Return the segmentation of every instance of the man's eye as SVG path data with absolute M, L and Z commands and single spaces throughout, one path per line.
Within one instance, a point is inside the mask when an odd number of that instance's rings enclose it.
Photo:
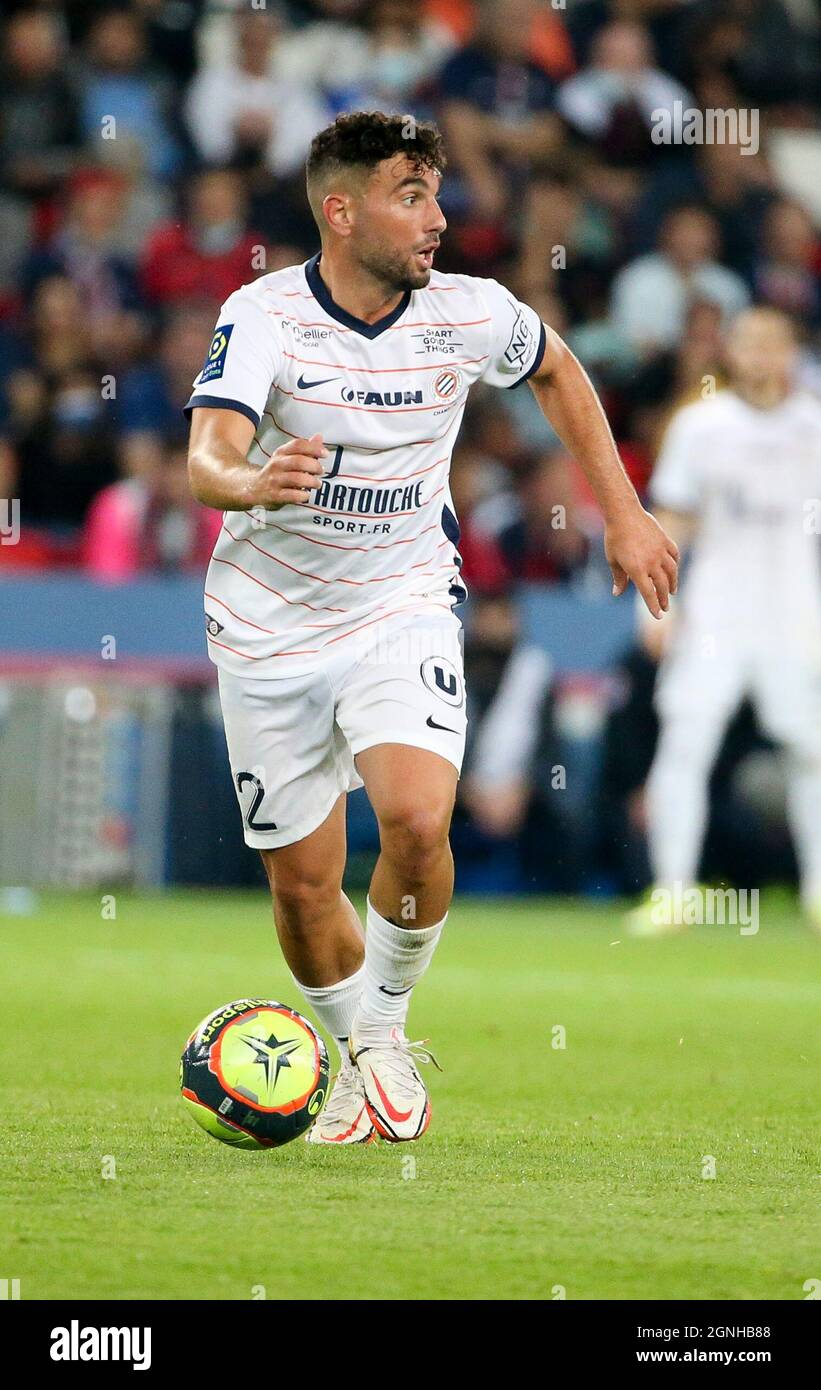
M 407 203 L 411 202 L 415 202 L 417 198 L 417 195 L 409 195 L 402 200 Z

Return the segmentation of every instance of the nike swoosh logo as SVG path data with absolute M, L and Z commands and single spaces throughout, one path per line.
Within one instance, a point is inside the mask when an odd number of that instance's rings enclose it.
M 380 991 L 391 997 L 399 997 L 410 992 L 413 988 L 413 986 L 397 991 L 390 990 L 383 986 L 379 986 Z
M 433 720 L 432 716 L 428 716 L 426 722 L 429 727 L 455 733 L 458 733 L 458 731 L 447 726 L 442 725 Z
M 371 1075 L 387 1114 L 388 1118 L 396 1122 L 401 1123 L 406 1121 L 412 1116 L 412 1108 L 405 1112 L 399 1112 L 392 1105 L 375 1073 L 371 1071 Z
M 302 390 L 306 390 L 323 385 L 338 379 L 337 377 L 313 381 L 306 381 L 302 375 L 300 375 L 297 382 L 298 389 Z

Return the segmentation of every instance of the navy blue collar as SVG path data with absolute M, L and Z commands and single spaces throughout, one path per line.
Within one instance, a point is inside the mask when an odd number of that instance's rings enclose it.
M 321 255 L 321 251 L 306 264 L 305 271 L 307 282 L 314 297 L 326 313 L 347 327 L 370 339 L 374 339 L 396 322 L 406 310 L 410 302 L 412 291 L 406 290 L 395 309 L 375 322 L 370 323 L 351 314 L 336 303 L 320 274 L 318 266 Z

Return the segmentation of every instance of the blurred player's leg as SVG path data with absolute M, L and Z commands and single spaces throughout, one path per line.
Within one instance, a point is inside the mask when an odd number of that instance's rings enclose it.
M 709 777 L 730 717 L 740 700 L 744 684 L 743 662 L 725 651 L 720 659 L 673 653 L 660 674 L 657 701 L 661 722 L 658 746 L 646 786 L 648 841 L 654 887 L 674 890 L 676 884 L 686 888 L 696 883 L 708 816 Z M 629 926 L 634 935 L 651 936 L 679 930 L 683 924 L 664 912 L 664 904 L 654 900 L 650 900 L 629 916 Z
M 709 776 L 726 726 L 724 719 L 719 723 L 704 719 L 699 709 L 672 716 L 662 726 L 658 748 L 647 783 L 647 806 L 649 849 L 654 883 L 658 885 L 691 884 L 696 881 L 707 821 Z
M 763 726 L 772 737 L 785 745 L 787 756 L 787 809 L 799 871 L 801 902 L 808 919 L 815 930 L 821 932 L 821 682 L 818 671 L 807 664 L 791 660 L 785 652 L 780 661 L 761 662 L 756 681 L 756 701 Z
M 821 756 L 809 756 L 804 749 L 789 748 L 788 755 L 787 805 L 799 869 L 802 905 L 814 929 L 821 932 Z

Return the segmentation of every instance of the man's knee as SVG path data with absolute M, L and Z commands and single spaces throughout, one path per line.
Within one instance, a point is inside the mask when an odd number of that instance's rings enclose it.
M 409 804 L 398 801 L 379 817 L 380 838 L 382 851 L 409 875 L 424 875 L 426 868 L 438 858 L 447 845 L 452 811 L 452 804 Z
M 309 935 L 316 924 L 326 918 L 338 906 L 342 887 L 339 875 L 308 859 L 290 860 L 271 854 L 262 856 L 268 878 L 278 924 L 294 936 Z

